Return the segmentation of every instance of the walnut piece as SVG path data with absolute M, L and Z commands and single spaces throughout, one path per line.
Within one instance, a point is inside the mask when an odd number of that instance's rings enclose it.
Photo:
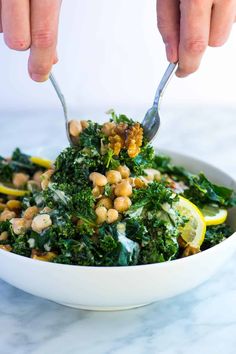
M 139 123 L 135 123 L 134 125 L 130 127 L 125 123 L 120 123 L 114 126 L 109 126 L 110 130 L 108 140 L 109 138 L 109 146 L 113 151 L 115 155 L 119 155 L 121 149 L 126 148 L 128 153 L 129 157 L 133 158 L 137 156 L 140 152 L 140 148 L 143 142 L 143 129 Z M 107 125 L 103 127 L 106 128 L 106 132 L 108 133 Z

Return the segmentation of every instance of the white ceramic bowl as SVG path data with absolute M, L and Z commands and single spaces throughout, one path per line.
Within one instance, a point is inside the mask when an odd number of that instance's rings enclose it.
M 118 310 L 141 306 L 150 303 L 175 296 L 193 288 L 205 281 L 212 275 L 232 256 L 236 249 L 236 232 L 231 237 L 215 247 L 193 256 L 164 263 L 139 266 L 121 267 L 94 267 L 63 265 L 43 262 L 20 256 L 0 250 L 0 277 L 7 282 L 29 293 L 72 307 L 91 310 Z M 163 151 L 173 158 L 174 163 L 181 165 L 196 173 L 203 171 L 212 181 L 229 187 L 236 190 L 236 182 L 228 175 L 216 168 L 199 160 L 179 154 Z M 236 209 L 231 209 L 228 220 L 234 231 L 236 230 Z

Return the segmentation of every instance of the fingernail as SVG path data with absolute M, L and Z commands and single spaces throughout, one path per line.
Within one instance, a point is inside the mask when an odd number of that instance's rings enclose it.
M 177 62 L 178 60 L 176 51 L 168 42 L 165 46 L 166 48 L 166 52 L 167 60 L 172 63 Z
M 32 73 L 31 76 L 32 80 L 36 81 L 37 82 L 43 82 L 48 80 L 49 76 L 47 73 L 47 75 L 43 75 Z

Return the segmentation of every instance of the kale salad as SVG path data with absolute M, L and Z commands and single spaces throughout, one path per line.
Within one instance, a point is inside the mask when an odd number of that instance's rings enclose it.
M 147 143 L 141 125 L 123 115 L 117 115 L 113 111 L 109 122 L 102 124 L 90 121 L 71 121 L 69 129 L 75 146 L 67 148 L 52 162 L 43 158 L 26 155 L 17 148 L 10 158 L 0 157 L 0 249 L 38 260 L 66 264 L 88 266 L 122 266 L 141 265 L 168 261 L 192 255 L 205 250 L 223 241 L 233 233 L 227 223 L 227 209 L 236 205 L 235 193 L 226 187 L 215 185 L 202 173 L 196 175 L 191 173 L 184 168 L 173 165 L 169 157 L 156 154 L 153 147 Z

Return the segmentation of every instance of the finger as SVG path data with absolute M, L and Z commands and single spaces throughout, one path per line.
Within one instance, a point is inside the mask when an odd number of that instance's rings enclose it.
M 161 34 L 166 47 L 166 53 L 168 61 L 173 62 L 178 62 L 178 55 L 179 33 L 179 25 L 180 19 L 179 4 L 179 0 L 157 0 L 157 22 L 158 28 Z
M 47 80 L 49 74 L 56 57 L 57 34 L 58 30 L 58 25 L 61 1 L 59 0 L 31 0 L 31 41 L 32 41 L 29 60 L 29 73 L 32 79 L 36 81 L 41 82 Z
M 210 30 L 209 45 L 213 47 L 221 46 L 226 42 L 228 38 L 234 22 L 235 21 L 236 9 L 236 4 L 235 0 L 233 1 L 221 1 L 215 4 L 212 11 L 211 25 Z
M 28 49 L 31 41 L 30 36 L 29 6 L 29 0 L 2 0 L 1 3 L 2 25 L 3 30 L 4 34 L 4 39 L 8 47 L 12 49 L 19 50 L 19 51 Z
M 196 1 L 182 0 L 180 7 L 181 14 L 180 33 L 179 56 L 179 66 L 176 75 L 180 77 L 184 77 L 192 73 L 197 70 L 200 64 L 201 59 L 208 44 L 210 28 L 211 10 L 212 4 L 212 0 L 194 0 Z
M 2 33 L 2 27 L 1 14 L 1 0 L 0 1 L 0 33 Z
M 56 65 L 59 59 L 58 58 L 58 54 L 56 49 L 54 57 L 53 66 L 55 63 Z

